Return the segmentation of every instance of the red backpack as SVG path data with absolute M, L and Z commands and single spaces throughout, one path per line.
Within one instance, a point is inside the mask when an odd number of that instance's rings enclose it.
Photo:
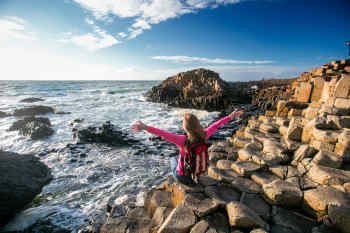
M 208 148 L 207 144 L 203 141 L 200 142 L 191 144 L 186 152 L 184 160 L 183 174 L 190 177 L 194 180 L 198 179 L 202 172 L 205 172 L 208 166 Z

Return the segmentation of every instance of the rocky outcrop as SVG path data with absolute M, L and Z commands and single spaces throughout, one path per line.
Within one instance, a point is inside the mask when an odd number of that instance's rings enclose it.
M 138 141 L 132 138 L 126 133 L 112 124 L 112 123 L 108 121 L 100 126 L 90 126 L 86 128 L 78 129 L 73 127 L 73 138 L 76 142 L 81 144 L 88 143 L 103 143 L 114 146 L 122 146 L 131 145 Z
M 0 118 L 2 118 L 10 116 L 10 115 L 4 112 L 0 111 Z
M 349 223 L 350 209 L 350 126 L 347 121 L 350 116 L 348 103 L 350 99 L 350 76 L 345 69 L 350 66 L 350 59 L 331 63 L 308 73 L 304 73 L 290 87 L 293 94 L 289 99 L 277 101 L 276 110 L 271 110 L 262 115 L 250 119 L 247 126 L 241 128 L 230 138 L 222 142 L 215 142 L 209 149 L 210 166 L 207 174 L 202 176 L 196 187 L 188 187 L 176 182 L 171 176 L 161 184 L 145 192 L 144 211 L 150 214 L 149 218 L 157 218 L 156 222 L 144 228 L 145 232 L 166 232 L 170 233 L 187 232 L 194 233 L 223 232 L 227 233 L 238 232 L 279 232 L 301 233 L 332 232 L 350 233 Z M 110 214 L 103 222 L 103 226 L 118 220 Z M 123 218 L 127 227 L 135 219 L 129 220 L 127 210 Z M 216 217 L 220 223 L 221 228 L 210 220 Z M 129 232 L 126 226 L 121 232 Z M 141 217 L 137 220 L 143 222 Z
M 192 108 L 210 110 L 220 110 L 231 109 L 233 104 L 248 104 L 252 103 L 263 109 L 272 109 L 276 108 L 277 101 L 281 99 L 287 99 L 292 95 L 287 86 L 296 79 L 274 79 L 257 81 L 241 82 L 226 82 L 220 78 L 218 74 L 212 71 L 204 69 L 198 69 L 180 73 L 165 80 L 158 86 L 152 88 L 146 95 L 149 101 L 169 104 L 171 106 Z
M 45 101 L 45 100 L 41 98 L 31 97 L 30 98 L 26 98 L 21 100 L 20 102 L 25 103 L 32 103 L 36 102 Z
M 10 152 L 0 151 L 0 226 L 4 225 L 15 213 L 33 200 L 36 195 L 40 193 L 43 186 L 49 183 L 52 178 L 49 168 L 32 155 L 26 154 L 19 154 Z
M 16 109 L 13 114 L 13 116 L 19 117 L 24 116 L 43 115 L 50 113 L 54 113 L 54 109 L 52 107 L 46 106 L 28 106 L 30 107 L 25 107 L 20 109 Z
M 54 133 L 54 131 L 51 127 L 51 123 L 49 119 L 48 118 L 38 117 L 30 116 L 32 117 L 27 117 L 21 120 L 15 121 L 12 125 L 8 130 L 11 131 L 19 131 L 20 134 L 24 136 L 28 136 L 30 139 L 34 140 L 38 140 L 43 139 L 50 136 Z
M 163 81 L 160 85 L 152 88 L 146 95 L 148 100 L 154 102 L 166 103 L 172 106 L 193 108 L 211 110 L 219 110 L 224 109 L 230 105 L 229 96 L 229 87 L 228 83 L 222 80 L 216 72 L 204 69 L 198 69 L 180 73 Z
M 276 110 L 277 106 L 277 103 L 281 100 L 287 100 L 293 95 L 293 91 L 290 87 L 290 84 L 296 80 L 296 78 L 293 78 L 289 79 L 281 79 L 263 80 L 258 82 L 257 85 L 258 89 L 253 93 L 252 98 L 252 104 L 253 104 L 257 105 L 260 109 L 267 110 Z

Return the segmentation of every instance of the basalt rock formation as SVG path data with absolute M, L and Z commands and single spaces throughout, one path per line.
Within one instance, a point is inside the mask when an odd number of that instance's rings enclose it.
M 229 84 L 221 79 L 218 74 L 212 71 L 204 69 L 198 69 L 180 73 L 163 81 L 160 85 L 152 88 L 146 95 L 148 100 L 154 102 L 166 103 L 171 106 L 192 108 L 209 110 L 221 110 L 226 108 L 230 105 L 229 92 Z
M 295 79 L 275 79 L 244 82 L 227 82 L 221 79 L 218 74 L 212 71 L 204 69 L 198 69 L 180 73 L 163 81 L 160 85 L 152 88 L 146 95 L 149 101 L 169 104 L 171 106 L 190 108 L 202 109 L 210 111 L 215 110 L 222 110 L 231 109 L 233 104 L 248 104 L 252 103 L 263 109 L 275 109 L 278 99 L 288 99 L 291 92 L 286 92 L 287 88 Z
M 24 155 L 10 152 L 0 151 L 0 223 L 0 227 L 5 224 L 15 213 L 33 200 L 35 196 L 41 192 L 42 187 L 50 182 L 52 178 L 49 168 L 32 155 L 26 154 Z
M 138 141 L 132 138 L 126 133 L 112 124 L 112 123 L 108 121 L 97 127 L 95 126 L 90 126 L 86 128 L 78 129 L 73 127 L 73 138 L 76 142 L 81 144 L 88 143 L 102 143 L 114 146 L 122 146 L 131 145 Z
M 230 233 L 281 233 L 350 233 L 350 76 L 350 59 L 331 63 L 301 75 L 290 87 L 294 94 L 289 99 L 278 101 L 276 110 L 265 111 L 265 115 L 250 118 L 248 126 L 242 128 L 226 141 L 214 143 L 209 149 L 210 166 L 207 174 L 200 177 L 199 182 L 195 187 L 189 187 L 176 182 L 171 176 L 161 184 L 144 192 L 144 206 L 137 205 L 133 200 L 110 201 L 105 218 L 95 225 L 94 232 L 110 232 L 207 233 L 211 232 Z
M 24 116 L 43 115 L 50 113 L 54 113 L 54 109 L 52 107 L 46 106 L 29 106 L 24 108 L 16 109 L 13 114 L 13 116 L 19 117 Z
M 34 140 L 38 140 L 43 139 L 50 136 L 55 133 L 54 132 L 54 131 L 51 127 L 51 123 L 49 119 L 48 118 L 31 116 L 29 117 L 25 117 L 24 119 L 16 121 L 12 125 L 8 130 L 11 131 L 18 131 L 21 135 L 30 137 L 30 139 Z

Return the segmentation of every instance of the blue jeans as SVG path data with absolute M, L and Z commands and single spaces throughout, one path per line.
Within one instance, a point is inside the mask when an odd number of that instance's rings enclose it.
M 170 166 L 173 176 L 176 181 L 189 186 L 194 186 L 195 184 L 195 182 L 190 177 L 184 176 L 179 175 L 176 169 L 178 164 L 177 158 L 173 157 L 171 157 L 170 160 Z

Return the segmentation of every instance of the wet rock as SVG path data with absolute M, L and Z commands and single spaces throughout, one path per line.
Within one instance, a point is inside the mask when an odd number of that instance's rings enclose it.
M 54 113 L 54 109 L 52 107 L 44 106 L 28 106 L 30 107 L 25 107 L 20 109 L 16 109 L 13 114 L 13 115 L 17 117 L 24 116 L 42 115 L 44 115 L 50 113 Z
M 32 155 L 28 154 L 19 154 L 10 152 L 0 151 L 0 204 L 1 208 L 0 215 L 0 226 L 4 225 L 17 211 L 33 200 L 35 196 L 41 192 L 42 187 L 50 182 L 52 178 L 49 168 Z
M 11 131 L 19 131 L 20 134 L 26 136 L 30 137 L 33 140 L 38 140 L 51 136 L 54 132 L 54 131 L 51 127 L 51 123 L 49 119 L 48 118 L 38 117 L 30 116 L 32 117 L 27 117 L 21 120 L 15 121 L 12 125 L 8 130 Z
M 31 97 L 30 98 L 26 98 L 21 100 L 20 102 L 25 103 L 32 103 L 36 102 L 45 101 L 45 100 L 41 98 Z
M 57 111 L 59 112 L 55 112 L 55 114 L 62 115 L 66 115 L 71 114 L 71 112 Z
M 301 190 L 296 186 L 291 183 L 285 181 L 279 180 L 277 180 L 265 185 L 263 185 L 263 190 L 266 197 L 267 197 L 266 200 L 272 204 L 277 205 L 290 206 L 288 207 L 298 206 L 300 205 L 303 197 L 303 194 Z
M 185 232 L 189 230 L 196 222 L 196 217 L 191 209 L 187 207 L 183 204 L 180 204 L 173 210 L 162 225 L 157 232 L 160 233 L 176 233 Z
M 91 126 L 87 128 L 81 129 L 74 131 L 73 139 L 78 143 L 103 143 L 114 146 L 122 146 L 131 145 L 138 141 L 132 138 L 127 134 L 120 129 L 113 125 L 111 122 L 108 121 L 99 127 L 93 127 Z
M 238 202 L 230 202 L 226 207 L 230 225 L 234 227 L 247 228 L 261 227 L 267 230 L 269 230 L 269 225 L 263 220 L 255 212 L 245 205 L 242 204 Z

